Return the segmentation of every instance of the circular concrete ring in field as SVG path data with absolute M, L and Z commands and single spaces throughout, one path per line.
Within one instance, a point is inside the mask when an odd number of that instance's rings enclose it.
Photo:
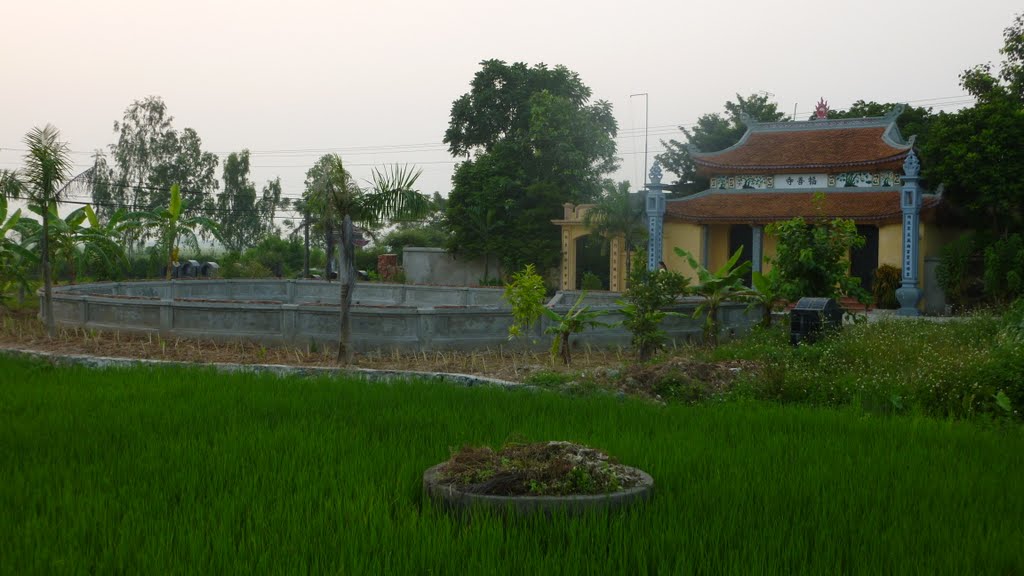
M 424 495 L 441 507 L 452 512 L 465 512 L 471 509 L 526 515 L 535 513 L 577 515 L 592 511 L 619 511 L 648 500 L 653 494 L 654 480 L 648 473 L 635 468 L 629 469 L 640 477 L 638 485 L 609 494 L 548 496 L 503 496 L 471 493 L 462 491 L 456 486 L 441 479 L 441 470 L 446 463 L 442 463 L 427 469 L 423 475 L 423 485 Z

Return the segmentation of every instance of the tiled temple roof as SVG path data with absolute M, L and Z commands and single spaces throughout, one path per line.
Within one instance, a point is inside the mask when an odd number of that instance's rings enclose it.
M 689 197 L 667 202 L 665 220 L 671 222 L 765 224 L 800 216 L 806 219 L 819 217 L 819 209 L 813 199 L 815 192 L 771 191 L 727 191 L 711 190 Z M 829 218 L 839 217 L 852 219 L 859 223 L 884 223 L 899 222 L 902 215 L 899 190 L 858 190 L 854 191 L 825 191 L 820 213 Z M 925 195 L 922 202 L 922 213 L 939 205 L 940 196 Z
M 854 119 L 759 123 L 744 119 L 748 127 L 747 131 L 738 143 L 722 151 L 705 153 L 691 148 L 690 152 L 699 172 L 707 176 L 714 175 L 779 173 L 838 172 L 854 168 L 860 170 L 899 169 L 904 159 L 913 146 L 913 139 L 905 143 L 894 121 L 903 108 L 898 108 L 885 117 Z

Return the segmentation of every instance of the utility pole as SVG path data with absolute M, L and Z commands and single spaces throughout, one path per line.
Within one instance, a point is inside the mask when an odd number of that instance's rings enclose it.
M 629 95 L 631 99 L 635 96 L 644 96 L 645 100 L 645 142 L 643 171 L 645 176 L 644 187 L 646 189 L 648 181 L 647 180 L 647 174 L 648 168 L 647 164 L 648 160 L 648 139 L 649 117 L 649 100 L 648 93 L 638 93 Z

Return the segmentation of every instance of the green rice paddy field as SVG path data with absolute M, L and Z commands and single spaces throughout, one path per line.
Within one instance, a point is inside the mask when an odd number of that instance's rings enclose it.
M 4 573 L 174 574 L 179 573 L 612 574 L 767 573 L 790 574 L 1024 574 L 1024 434 L 1018 424 L 990 425 L 745 402 L 665 406 L 601 396 L 574 398 L 550 393 L 410 382 L 371 384 L 341 379 L 288 379 L 196 369 L 141 369 L 98 371 L 0 357 L 0 570 Z M 421 500 L 420 474 L 461 445 L 567 439 L 598 447 L 653 474 L 657 488 L 652 503 L 628 514 L 549 519 L 451 518 Z

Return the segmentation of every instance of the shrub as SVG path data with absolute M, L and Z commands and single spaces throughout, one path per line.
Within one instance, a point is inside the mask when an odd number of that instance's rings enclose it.
M 820 218 L 809 224 L 801 216 L 790 220 L 774 223 L 766 227 L 766 232 L 778 238 L 776 257 L 768 259 L 779 271 L 782 280 L 783 294 L 788 300 L 795 301 L 804 296 L 825 297 L 853 296 L 865 303 L 869 296 L 867 290 L 860 286 L 859 278 L 848 276 L 849 264 L 848 255 L 851 249 L 864 246 L 865 239 L 858 234 L 853 220 L 836 218 L 831 220 Z M 820 204 L 820 194 L 815 200 Z
M 984 271 L 983 275 L 985 294 L 997 303 L 1005 304 L 1024 294 L 1024 237 L 1019 234 L 1013 234 L 997 240 L 984 250 Z
M 588 271 L 583 274 L 581 285 L 581 289 L 586 291 L 603 290 L 604 288 L 601 279 L 594 273 Z
M 509 339 L 520 336 L 538 321 L 543 312 L 546 289 L 542 279 L 532 264 L 528 264 L 524 269 L 512 275 L 512 280 L 505 288 L 503 298 L 512 307 L 513 322 L 509 329 Z
M 896 291 L 899 287 L 901 283 L 901 272 L 899 268 L 891 265 L 882 265 L 874 271 L 873 275 L 872 290 L 872 294 L 876 307 L 884 309 L 896 309 L 900 307 L 896 295 Z
M 618 303 L 625 318 L 621 323 L 632 333 L 632 344 L 636 351 L 640 360 L 646 360 L 663 347 L 666 340 L 665 332 L 661 328 L 661 322 L 669 313 L 662 309 L 673 303 L 679 295 L 685 293 L 689 280 L 678 273 L 666 270 L 649 272 L 646 267 L 646 255 L 639 251 L 634 255 L 629 277 L 629 287 L 623 298 Z
M 974 251 L 975 241 L 973 234 L 966 234 L 946 245 L 941 251 L 939 264 L 936 269 L 937 282 L 944 292 L 946 296 L 957 308 L 962 309 L 966 306 L 970 259 Z

